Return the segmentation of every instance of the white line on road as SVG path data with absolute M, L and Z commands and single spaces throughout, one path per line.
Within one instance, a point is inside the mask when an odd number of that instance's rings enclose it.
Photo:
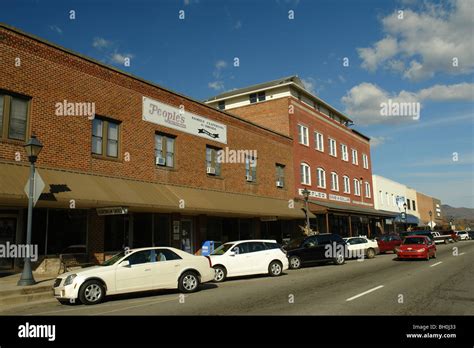
M 376 287 L 361 293 L 350 298 L 346 299 L 346 301 L 351 301 L 355 299 L 360 297 L 377 290 L 384 287 L 384 285 L 380 285 Z
M 457 255 L 460 256 L 465 254 L 465 252 L 463 252 L 459 254 Z
M 429 266 L 432 267 L 433 267 L 438 265 L 444 262 L 440 261 L 432 265 Z

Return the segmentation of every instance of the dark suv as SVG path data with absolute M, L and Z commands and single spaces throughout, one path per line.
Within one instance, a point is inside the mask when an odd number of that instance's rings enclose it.
M 297 269 L 306 264 L 324 262 L 332 262 L 339 266 L 345 262 L 345 255 L 347 255 L 347 248 L 346 243 L 338 234 L 320 234 L 307 237 L 301 237 L 290 241 L 285 247 L 289 261 L 289 267 L 292 269 Z

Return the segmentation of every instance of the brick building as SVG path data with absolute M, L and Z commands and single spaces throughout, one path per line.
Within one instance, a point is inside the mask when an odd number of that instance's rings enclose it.
M 33 242 L 39 245 L 41 254 L 56 254 L 69 245 L 85 245 L 95 260 L 103 260 L 105 254 L 119 250 L 124 246 L 171 245 L 192 252 L 197 251 L 205 239 L 224 241 L 254 237 L 271 237 L 279 239 L 295 230 L 304 218 L 300 203 L 292 204 L 294 185 L 294 173 L 292 169 L 292 140 L 288 133 L 284 134 L 214 108 L 5 25 L 0 25 L 0 163 L 0 242 L 10 241 L 20 243 L 25 240 L 27 199 L 24 189 L 28 176 L 29 164 L 22 145 L 34 133 L 44 146 L 37 163 L 38 171 L 46 186 L 34 210 Z M 223 149 L 225 162 L 217 160 Z M 0 267 L 7 270 L 11 265 L 4 262 Z
M 392 213 L 375 211 L 372 189 L 372 174 L 369 138 L 352 128 L 353 123 L 350 118 L 308 91 L 297 76 L 289 77 L 235 90 L 221 94 L 206 100 L 207 104 L 219 109 L 224 110 L 289 136 L 293 139 L 293 167 L 295 182 L 293 194 L 301 199 L 304 188 L 310 191 L 310 209 L 317 217 L 312 223 L 314 229 L 320 232 L 334 232 L 343 236 L 356 235 L 375 235 L 382 232 L 384 217 L 393 217 Z
M 420 224 L 426 226 L 430 226 L 433 228 L 436 226 L 443 226 L 444 218 L 441 207 L 441 201 L 438 199 L 427 195 L 417 191 L 417 200 L 419 208 L 420 218 Z M 431 211 L 431 216 L 429 215 Z

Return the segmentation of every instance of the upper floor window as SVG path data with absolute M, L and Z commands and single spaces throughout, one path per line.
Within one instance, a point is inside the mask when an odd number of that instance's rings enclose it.
M 283 188 L 285 184 L 285 165 L 279 164 L 278 163 L 275 165 L 276 173 L 276 183 L 277 187 Z
M 219 158 L 219 151 L 221 151 L 221 149 L 210 146 L 206 146 L 206 173 L 210 175 L 220 176 L 221 174 L 221 162 Z
M 415 211 L 416 211 L 416 204 L 414 199 L 412 202 L 412 210 Z
M 218 109 L 221 110 L 225 110 L 225 100 L 221 100 L 223 101 L 219 101 L 218 104 Z
M 92 153 L 98 155 L 106 157 L 111 157 L 118 158 L 119 144 L 119 122 L 113 120 L 97 117 L 95 117 L 93 121 L 92 128 Z
M 249 97 L 250 103 L 254 103 L 258 101 L 262 101 L 266 100 L 266 96 L 265 91 L 261 91 L 263 92 L 254 93 L 250 94 Z
M 411 204 L 410 199 L 407 199 L 406 201 L 407 205 L 407 209 L 410 210 L 411 210 L 411 206 L 410 202 Z
M 325 170 L 322 168 L 318 168 L 317 171 L 317 180 L 318 178 L 317 186 L 320 188 L 326 188 L 326 181 Z
M 304 145 L 309 146 L 308 132 L 308 128 L 302 125 L 298 125 L 298 135 L 299 143 Z
M 170 167 L 174 167 L 175 140 L 175 136 L 160 133 L 155 135 L 155 154 L 156 164 L 162 166 Z
M 360 196 L 360 181 L 357 179 L 353 179 L 354 185 L 354 193 L 356 196 Z
M 257 176 L 257 158 L 253 156 L 249 155 L 246 155 L 245 158 L 246 176 L 246 180 L 250 182 L 256 182 Z
M 341 144 L 341 152 L 342 160 L 347 161 L 349 160 L 348 153 L 348 149 L 347 145 L 343 144 Z
M 315 132 L 315 139 L 316 149 L 322 152 L 324 152 L 324 138 L 322 134 L 318 132 Z
M 379 189 L 380 203 L 382 206 L 384 203 L 384 196 L 382 191 L 380 190 Z
M 29 109 L 29 105 L 30 99 L 23 97 L 14 96 L 0 93 L 0 138 L 26 141 Z
M 352 150 L 352 164 L 358 165 L 358 154 L 357 150 L 353 149 Z
M 365 197 L 370 198 L 371 198 L 371 193 L 370 184 L 369 182 L 365 182 Z
M 350 180 L 348 176 L 344 176 L 343 178 L 344 184 L 344 193 L 346 193 L 350 194 Z
M 363 164 L 363 168 L 367 169 L 369 168 L 368 157 L 366 154 L 362 154 Z
M 333 139 L 329 138 L 329 145 L 330 155 L 336 157 L 337 157 L 337 152 L 336 141 Z
M 331 190 L 335 191 L 339 191 L 339 188 L 338 177 L 337 173 L 333 172 L 331 174 Z
M 305 163 L 301 163 L 300 166 L 300 173 L 301 183 L 307 185 L 311 185 L 311 180 L 310 167 L 309 165 Z

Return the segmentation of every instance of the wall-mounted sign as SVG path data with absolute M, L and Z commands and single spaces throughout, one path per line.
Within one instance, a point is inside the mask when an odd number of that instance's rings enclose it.
M 97 213 L 99 216 L 110 215 L 123 215 L 128 214 L 128 208 L 122 207 L 107 207 L 103 208 L 98 208 L 96 209 Z
M 185 132 L 191 134 L 226 144 L 227 142 L 227 129 L 226 125 L 215 121 L 192 113 L 187 111 L 143 96 L 143 102 L 142 119 L 146 121 Z
M 373 204 L 360 201 L 358 201 L 352 200 L 352 203 L 355 204 L 367 206 L 373 206 Z
M 325 199 L 327 198 L 327 194 L 325 193 L 316 191 L 308 190 L 309 192 L 309 197 L 321 198 Z M 298 192 L 299 192 L 299 195 L 303 195 L 303 189 L 300 188 Z
M 341 202 L 350 203 L 350 199 L 351 198 L 342 196 L 331 194 L 329 194 L 329 200 L 337 201 Z

